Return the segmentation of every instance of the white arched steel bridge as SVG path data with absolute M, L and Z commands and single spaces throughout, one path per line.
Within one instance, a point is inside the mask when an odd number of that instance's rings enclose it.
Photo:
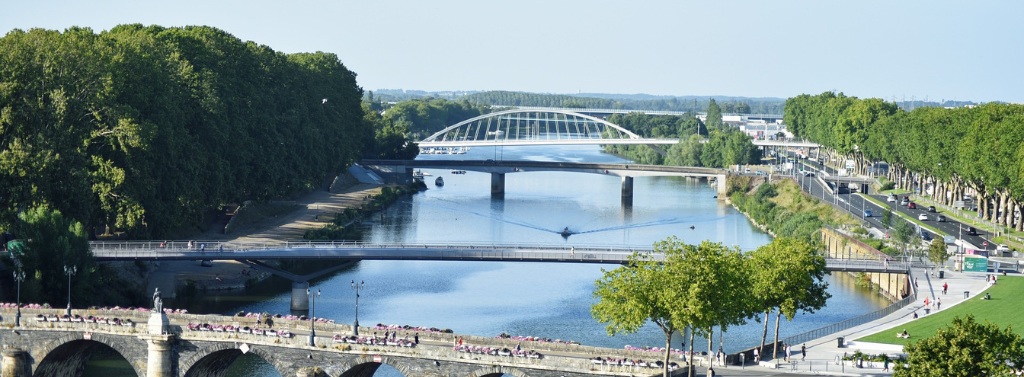
M 533 109 L 513 109 L 484 114 L 447 127 L 420 141 L 419 146 L 424 149 L 487 146 L 558 145 L 674 145 L 680 141 L 675 138 L 644 138 L 620 126 L 599 118 L 564 109 Z M 773 141 L 753 140 L 754 144 L 760 146 L 785 146 L 811 148 L 817 148 L 819 144 L 807 142 Z

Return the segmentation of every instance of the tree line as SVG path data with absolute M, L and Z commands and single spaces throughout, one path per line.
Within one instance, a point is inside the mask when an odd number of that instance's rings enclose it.
M 605 109 L 673 111 L 696 113 L 706 108 L 716 98 L 708 96 L 687 96 L 683 97 L 669 96 L 590 94 L 571 95 L 567 94 L 551 94 L 503 91 L 488 91 L 468 94 L 461 98 L 472 102 L 500 106 L 524 106 Z M 783 101 L 779 99 L 763 98 L 724 97 L 718 99 L 725 113 L 748 114 L 754 112 L 779 114 L 782 110 Z
M 712 98 L 707 108 L 706 121 L 702 122 L 697 117 L 689 115 L 651 115 L 639 112 L 611 115 L 607 120 L 643 137 L 658 138 L 678 138 L 679 142 L 669 147 L 667 151 L 661 150 L 645 145 L 608 145 L 604 147 L 606 151 L 625 157 L 642 164 L 727 168 L 733 165 L 760 163 L 761 153 L 752 143 L 751 138 L 736 128 L 722 123 L 722 108 Z
M 161 238 L 196 231 L 221 204 L 274 198 L 315 187 L 374 147 L 375 125 L 365 121 L 355 74 L 347 69 L 334 54 L 320 52 L 285 54 L 210 27 L 169 28 L 134 24 L 96 33 L 87 28 L 70 28 L 62 32 L 42 29 L 13 30 L 0 39 L 0 192 L 0 225 L 10 230 L 19 212 L 44 205 L 84 224 L 89 236 L 115 229 L 132 237 Z
M 1024 196 L 1024 130 L 1024 105 L 993 103 L 972 107 L 950 108 L 928 107 L 905 111 L 893 104 L 876 98 L 862 99 L 846 96 L 841 93 L 826 92 L 816 96 L 804 94 L 787 100 L 783 120 L 794 135 L 819 143 L 829 149 L 828 157 L 855 160 L 857 173 L 868 175 L 874 161 L 886 161 L 889 165 L 887 179 L 900 189 L 915 190 L 937 202 L 950 205 L 974 193 L 980 217 L 1017 230 L 1024 230 L 1024 222 L 1015 220 Z

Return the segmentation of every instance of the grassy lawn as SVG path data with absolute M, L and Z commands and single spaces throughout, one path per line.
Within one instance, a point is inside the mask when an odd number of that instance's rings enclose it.
M 1024 290 L 1024 277 L 1016 276 L 1000 276 L 997 284 L 984 292 L 991 294 L 993 300 L 981 300 L 979 295 L 957 305 L 917 319 L 898 327 L 876 333 L 857 340 L 867 342 L 905 345 L 910 342 L 933 336 L 938 330 L 947 326 L 954 317 L 963 317 L 969 314 L 973 315 L 978 322 L 990 322 L 1002 328 L 1009 326 L 1018 334 L 1024 335 L 1024 316 L 1020 315 L 1021 311 L 1020 301 Z M 912 336 L 908 339 L 898 338 L 894 335 L 905 329 Z M 918 312 L 923 315 L 923 310 Z

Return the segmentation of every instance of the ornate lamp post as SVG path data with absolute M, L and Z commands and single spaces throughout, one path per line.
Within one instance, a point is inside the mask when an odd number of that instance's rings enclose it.
M 13 277 L 17 284 L 17 303 L 15 323 L 15 327 L 20 327 L 20 320 L 21 316 L 20 305 L 20 284 L 25 280 L 25 274 L 23 270 L 18 270 L 13 273 Z
M 308 345 L 312 347 L 315 346 L 315 330 L 314 326 L 315 320 L 315 298 L 319 296 L 321 292 L 318 288 L 315 293 L 309 288 L 307 288 L 307 294 L 309 298 L 310 310 L 310 332 Z
M 357 284 L 352 280 L 350 284 L 355 291 L 355 319 L 353 329 L 355 336 L 358 336 L 359 324 L 358 318 L 358 314 L 360 291 L 364 288 L 365 282 L 361 281 Z
M 71 315 L 71 278 L 77 271 L 77 267 L 73 265 L 69 267 L 69 266 L 65 265 L 64 268 L 65 273 L 68 277 L 68 302 L 67 306 L 66 313 L 70 318 Z

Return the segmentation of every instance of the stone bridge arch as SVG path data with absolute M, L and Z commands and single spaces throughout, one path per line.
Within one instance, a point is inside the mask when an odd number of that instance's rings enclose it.
M 188 377 L 220 376 L 226 368 L 243 355 L 241 347 L 244 343 L 202 342 L 178 341 L 177 352 L 179 359 L 179 370 L 177 375 Z M 247 349 L 246 353 L 250 353 L 260 357 L 269 364 L 283 376 L 287 376 L 288 368 L 278 360 L 274 353 L 265 347 L 245 345 Z
M 146 376 L 146 362 L 148 354 L 145 341 L 138 338 L 119 335 L 96 333 L 77 333 L 57 332 L 51 340 L 35 341 L 28 348 L 31 359 L 29 364 L 33 366 L 33 375 L 52 376 L 66 375 L 70 371 L 80 371 L 98 346 L 105 346 L 112 349 L 129 363 L 137 376 Z
M 531 377 L 519 369 L 511 367 L 492 366 L 485 368 L 479 369 L 471 373 L 466 377 L 500 377 L 506 374 L 518 377 Z
M 401 358 L 385 356 L 372 356 L 362 355 L 354 358 L 350 361 L 342 362 L 336 371 L 332 370 L 329 371 L 331 376 L 346 377 L 372 377 L 374 373 L 380 366 L 385 364 L 394 368 L 407 377 L 417 376 L 418 374 Z

